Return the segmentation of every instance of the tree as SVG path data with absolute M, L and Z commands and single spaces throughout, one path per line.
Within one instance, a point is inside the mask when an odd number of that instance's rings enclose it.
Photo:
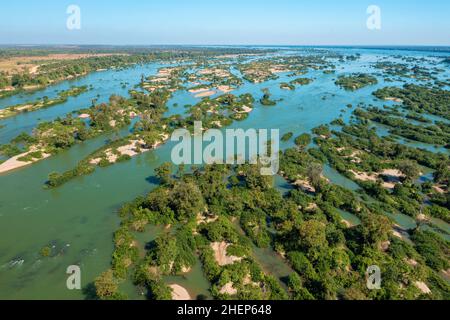
M 87 128 L 83 125 L 79 127 L 77 131 L 77 139 L 81 141 L 84 141 L 88 139 L 89 137 L 89 130 L 88 132 Z
M 276 105 L 276 102 L 270 99 L 271 95 L 269 91 L 269 89 L 265 88 L 266 89 L 262 89 L 263 93 L 264 93 L 262 99 L 261 97 L 260 103 L 265 106 L 272 106 Z
M 320 221 L 314 220 L 309 220 L 302 223 L 299 228 L 299 241 L 300 247 L 307 249 L 307 250 L 312 249 L 320 249 L 328 244 L 326 237 L 326 227 L 324 223 Z
M 405 176 L 407 181 L 413 181 L 417 179 L 420 175 L 420 169 L 416 162 L 409 160 L 404 160 L 398 164 L 398 168 Z
M 321 165 L 316 163 L 312 163 L 308 165 L 307 170 L 307 177 L 312 186 L 317 190 L 315 191 L 320 191 L 322 178 L 323 169 Z
M 298 300 L 314 300 L 314 296 L 305 288 L 303 286 L 302 280 L 299 275 L 295 272 L 293 272 L 288 278 L 288 287 L 292 294 L 293 299 Z
M 449 166 L 450 168 L 450 163 L 448 162 L 441 162 L 436 169 L 435 173 L 434 174 L 434 179 L 436 183 L 445 183 L 449 181 L 450 179 L 450 171 Z
M 311 136 L 308 134 L 306 133 L 301 135 L 295 139 L 295 144 L 302 150 L 304 150 L 311 142 Z
M 144 134 L 143 139 L 145 143 L 147 148 L 153 148 L 159 141 L 160 143 L 161 138 L 158 133 L 154 131 L 151 131 Z
M 150 283 L 149 287 L 152 295 L 153 299 L 161 301 L 168 300 L 172 300 L 172 289 L 167 286 L 162 280 L 158 280 Z
M 157 178 L 160 179 L 160 180 L 162 184 L 169 184 L 172 180 L 172 167 L 171 163 L 167 162 L 155 169 L 156 175 Z
M 199 213 L 203 212 L 205 208 L 205 202 L 202 194 L 200 190 L 197 185 L 191 182 L 182 182 L 177 183 L 174 187 L 171 193 L 171 206 L 175 213 L 178 220 L 181 220 L 195 216 Z
M 0 73 L 0 89 L 1 89 L 9 85 L 9 81 L 5 73 L 1 72 Z
M 392 229 L 392 224 L 389 219 L 389 218 L 384 215 L 378 214 L 380 215 L 369 213 L 362 218 L 362 223 L 359 227 L 361 232 L 361 234 L 364 239 L 366 244 L 376 247 L 380 243 L 387 240 Z
M 48 177 L 48 181 L 47 184 L 51 187 L 56 187 L 60 185 L 61 183 L 62 177 L 60 173 L 56 172 L 51 172 Z
M 114 297 L 117 293 L 118 289 L 118 282 L 114 277 L 113 272 L 112 270 L 108 270 L 95 279 L 95 283 L 96 293 L 99 298 L 103 300 L 106 300 L 114 298 Z

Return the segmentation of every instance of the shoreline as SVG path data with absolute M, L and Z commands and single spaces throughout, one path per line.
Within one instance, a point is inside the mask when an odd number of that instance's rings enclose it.
M 45 159 L 49 158 L 52 155 L 43 153 L 42 158 L 33 160 L 32 161 L 24 162 L 17 159 L 27 156 L 34 151 L 28 151 L 28 152 L 17 155 L 11 158 L 0 164 L 0 174 L 6 173 L 15 170 L 28 166 Z

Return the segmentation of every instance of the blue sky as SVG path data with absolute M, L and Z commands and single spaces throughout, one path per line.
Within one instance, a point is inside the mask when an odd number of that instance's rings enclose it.
M 0 44 L 215 44 L 275 44 L 300 45 L 450 45 L 450 1 L 440 0 L 342 0 L 338 1 L 326 0 L 208 0 L 124 0 L 120 1 L 110 0 L 15 0 L 2 3 L 0 13 Z M 81 30 L 67 31 L 66 22 L 68 15 L 65 9 L 71 4 L 79 5 L 81 12 Z M 366 10 L 369 5 L 377 5 L 381 8 L 382 30 L 368 30 L 366 23 L 368 16 Z

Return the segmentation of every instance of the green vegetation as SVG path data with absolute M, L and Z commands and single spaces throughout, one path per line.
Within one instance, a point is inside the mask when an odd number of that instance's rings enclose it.
M 97 167 L 105 167 L 115 163 L 130 160 L 132 156 L 154 149 L 167 140 L 172 131 L 178 128 L 185 128 L 193 132 L 194 121 L 202 121 L 203 129 L 215 128 L 230 124 L 235 120 L 242 121 L 248 116 L 248 112 L 245 108 L 253 108 L 254 98 L 249 94 L 244 94 L 237 97 L 231 94 L 226 94 L 213 99 L 204 99 L 194 106 L 190 107 L 189 114 L 186 118 L 180 118 L 176 116 L 168 118 L 162 117 L 167 109 L 167 102 L 171 96 L 168 90 L 156 90 L 148 94 L 132 92 L 132 98 L 123 102 L 141 115 L 140 120 L 134 126 L 133 133 L 123 138 L 115 140 L 96 150 L 88 156 L 80 161 L 76 167 L 61 174 L 56 172 L 50 173 L 46 185 L 51 188 L 58 187 L 77 177 L 92 174 Z
M 49 247 L 45 247 L 40 250 L 40 255 L 43 257 L 50 257 L 51 253 L 52 253 L 52 249 Z
M 404 108 L 410 112 L 414 112 L 418 114 L 422 114 L 426 113 L 442 117 L 446 119 L 450 119 L 450 91 L 425 87 L 412 84 L 407 84 L 403 88 L 391 87 L 387 87 L 376 91 L 374 94 L 377 98 L 384 100 L 396 100 L 403 104 Z
M 88 109 L 81 110 L 80 112 L 88 114 L 90 120 L 87 125 L 81 118 L 74 118 L 73 114 L 69 114 L 64 118 L 58 118 L 51 122 L 42 122 L 33 131 L 32 137 L 25 133 L 18 136 L 8 144 L 0 146 L 0 153 L 9 157 L 30 151 L 33 151 L 26 156 L 22 160 L 38 159 L 42 158 L 42 154 L 55 154 L 61 151 L 69 148 L 78 143 L 125 126 L 130 124 L 130 119 L 129 112 L 135 112 L 137 107 L 124 98 L 117 96 L 111 96 L 108 104 L 95 105 Z
M 308 78 L 298 78 L 296 79 L 291 81 L 290 84 L 293 85 L 299 85 L 303 86 L 308 85 L 313 82 L 313 80 Z
M 291 84 L 283 82 L 283 83 L 280 84 L 280 88 L 282 89 L 289 90 L 295 90 L 295 86 Z
M 290 140 L 294 135 L 292 132 L 289 132 L 285 134 L 281 137 L 281 141 L 286 142 Z
M 390 127 L 390 133 L 394 135 L 401 136 L 408 139 L 435 145 L 448 146 L 450 135 L 450 131 L 448 125 L 443 122 L 438 122 L 426 126 L 411 124 L 411 122 L 398 117 L 398 113 L 394 110 L 383 110 L 375 108 L 368 108 L 366 111 L 361 109 L 355 110 L 355 115 L 361 119 L 369 120 Z
M 380 107 L 356 102 L 346 105 L 340 101 L 342 113 L 353 111 L 352 115 L 319 126 L 306 133 L 289 131 L 280 139 L 284 142 L 294 141 L 294 146 L 280 152 L 280 175 L 290 186 L 282 191 L 274 186 L 280 178 L 261 176 L 259 165 L 211 165 L 174 168 L 169 162 L 162 165 L 153 172 L 160 185 L 124 205 L 118 211 L 120 223 L 113 235 L 114 249 L 111 256 L 111 266 L 93 282 L 98 300 L 119 300 L 128 298 L 120 290 L 133 284 L 149 300 L 171 300 L 174 290 L 168 285 L 201 267 L 212 297 L 216 299 L 263 300 L 373 300 L 450 299 L 450 287 L 443 274 L 450 269 L 448 232 L 439 219 L 450 222 L 450 162 L 447 151 L 450 139 L 448 90 L 434 86 L 406 85 L 402 88 L 390 87 L 374 91 L 374 97 L 395 103 Z M 314 48 L 307 56 L 277 56 L 246 59 L 243 50 L 233 57 L 225 55 L 229 51 L 183 50 L 166 51 L 81 59 L 81 69 L 68 62 L 52 62 L 38 69 L 48 71 L 50 79 L 0 74 L 0 88 L 9 87 L 13 81 L 17 90 L 37 81 L 43 86 L 68 76 L 80 75 L 99 67 L 160 60 L 184 62 L 175 66 L 161 68 L 156 76 L 143 75 L 128 98 L 112 95 L 108 103 L 98 104 L 94 99 L 92 106 L 49 122 L 41 122 L 30 135 L 23 133 L 0 148 L 1 157 L 8 158 L 24 153 L 18 161 L 34 162 L 93 138 L 108 134 L 109 139 L 67 171 L 50 173 L 45 186 L 54 189 L 77 177 L 89 174 L 154 149 L 164 143 L 175 129 L 184 128 L 192 132 L 195 122 L 202 121 L 203 129 L 224 128 L 236 121 L 244 121 L 255 106 L 255 98 L 250 94 L 235 95 L 231 93 L 247 80 L 254 83 L 276 80 L 279 73 L 294 80 L 286 82 L 273 81 L 269 84 L 293 91 L 297 85 L 309 85 L 314 79 L 300 77 L 314 69 L 329 75 L 338 69 L 329 60 L 341 63 L 358 60 L 360 55 L 342 55 Z M 214 98 L 198 96 L 196 102 L 186 106 L 182 115 L 166 115 L 173 92 L 198 94 L 203 91 L 215 91 Z M 435 78 L 427 68 L 382 64 L 375 66 L 393 77 Z M 377 83 L 377 78 L 365 73 L 339 77 L 335 84 L 352 91 Z M 381 267 L 383 283 L 381 290 L 367 290 L 366 269 L 373 264 Z M 75 87 L 50 100 L 35 101 L 26 112 L 49 106 L 88 89 Z M 428 144 L 444 152 L 433 152 L 411 146 L 402 138 Z M 260 103 L 265 106 L 277 105 L 268 89 L 264 89 Z M 265 253 L 289 271 L 281 277 Z M 46 246 L 39 251 L 40 257 L 52 257 L 53 249 Z M 405 227 L 399 220 L 406 219 L 412 226 Z M 5 109 L 17 113 L 22 106 Z M 232 73 L 237 69 L 243 74 L 238 76 Z
M 30 112 L 57 105 L 64 103 L 68 100 L 69 97 L 75 97 L 82 94 L 88 90 L 88 86 L 83 86 L 79 87 L 73 87 L 65 91 L 59 92 L 57 97 L 53 99 L 49 99 L 47 96 L 34 102 L 30 102 L 18 105 L 8 107 L 4 109 L 0 109 L 0 119 L 2 119 L 15 116 L 22 113 Z
M 80 161 L 76 167 L 61 174 L 55 172 L 50 174 L 46 185 L 53 188 L 60 186 L 74 178 L 85 175 L 89 175 L 95 171 L 96 166 L 104 167 L 114 163 L 130 160 L 131 156 L 154 148 L 164 141 L 169 129 L 162 117 L 167 108 L 166 104 L 171 95 L 166 91 L 156 91 L 148 95 L 136 92 L 131 92 L 131 98 L 127 100 L 118 96 L 111 97 L 109 106 L 99 106 L 101 113 L 94 113 L 92 108 L 87 111 L 90 115 L 90 124 L 91 130 L 84 131 L 83 138 L 93 137 L 91 131 L 98 132 L 110 131 L 124 126 L 130 124 L 130 113 L 141 114 L 141 119 L 135 124 L 133 133 L 123 138 L 116 139 L 103 146 L 84 159 Z
M 263 93 L 264 93 L 263 97 L 260 99 L 260 103 L 264 106 L 275 106 L 277 102 L 270 99 L 271 95 L 268 89 L 263 89 Z
M 351 74 L 353 75 L 345 76 L 339 76 L 338 80 L 335 83 L 346 90 L 353 91 L 363 88 L 370 85 L 374 85 L 378 83 L 377 79 L 373 76 L 366 74 Z

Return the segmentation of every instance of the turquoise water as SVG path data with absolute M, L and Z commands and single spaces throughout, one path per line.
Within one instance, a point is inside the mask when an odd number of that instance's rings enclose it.
M 65 271 L 69 265 L 80 264 L 82 272 L 82 285 L 86 286 L 103 271 L 109 267 L 113 247 L 112 232 L 117 229 L 119 222 L 116 211 L 122 204 L 150 191 L 155 187 L 153 183 L 154 169 L 164 162 L 169 161 L 172 144 L 166 144 L 157 150 L 140 155 L 130 161 L 99 170 L 89 176 L 78 178 L 55 190 L 45 190 L 42 186 L 50 172 L 70 169 L 84 157 L 105 143 L 108 137 L 103 136 L 76 146 L 67 151 L 23 169 L 0 175 L 0 299 L 83 299 L 86 295 L 81 291 L 69 291 L 65 285 L 67 277 Z M 292 131 L 297 135 L 310 130 L 318 125 L 328 123 L 341 115 L 347 121 L 352 113 L 345 106 L 350 103 L 356 105 L 361 102 L 368 104 L 382 105 L 370 95 L 373 91 L 386 85 L 400 85 L 400 82 L 384 83 L 380 77 L 380 84 L 354 92 L 348 92 L 334 86 L 334 80 L 341 73 L 375 71 L 368 65 L 385 55 L 405 54 L 415 56 L 432 55 L 425 52 L 416 52 L 351 49 L 335 49 L 350 54 L 362 52 L 361 60 L 336 64 L 338 68 L 336 75 L 326 75 L 319 71 L 312 71 L 304 77 L 315 78 L 311 85 L 299 87 L 293 92 L 279 89 L 279 83 L 292 80 L 282 73 L 280 79 L 254 85 L 247 82 L 233 93 L 251 93 L 259 100 L 262 88 L 270 88 L 274 100 L 284 99 L 273 107 L 264 107 L 256 103 L 255 109 L 245 121 L 233 123 L 232 128 L 279 128 L 282 134 Z M 0 100 L 0 108 L 32 100 L 45 95 L 51 96 L 73 85 L 92 85 L 93 89 L 58 106 L 0 121 L 0 125 L 7 125 L 0 129 L 0 143 L 5 143 L 22 131 L 31 132 L 38 122 L 51 120 L 90 105 L 93 98 L 99 97 L 99 102 L 107 101 L 111 94 L 127 95 L 127 91 L 140 81 L 141 74 L 153 75 L 162 64 L 149 64 L 122 70 L 113 70 L 95 73 L 73 81 L 68 81 L 31 94 L 25 94 Z M 179 281 L 195 295 L 207 292 L 207 284 L 202 276 L 198 265 L 191 276 L 168 280 Z M 169 103 L 170 110 L 168 114 L 183 114 L 185 104 L 192 104 L 199 100 L 186 93 L 176 93 Z M 325 175 L 333 182 L 353 190 L 358 189 L 357 185 L 326 166 Z M 272 267 L 268 262 L 267 269 L 282 276 L 288 270 L 276 263 Z M 52 247 L 52 257 L 40 258 L 39 251 L 46 246 Z M 401 217 L 396 217 L 402 224 L 411 226 L 413 222 Z M 277 184 L 288 191 L 289 187 L 279 180 Z M 155 234 L 151 232 L 147 235 L 149 242 Z M 440 75 L 444 79 L 450 75 L 446 72 Z M 129 83 L 123 88 L 122 83 Z M 282 147 L 292 146 L 288 143 Z

